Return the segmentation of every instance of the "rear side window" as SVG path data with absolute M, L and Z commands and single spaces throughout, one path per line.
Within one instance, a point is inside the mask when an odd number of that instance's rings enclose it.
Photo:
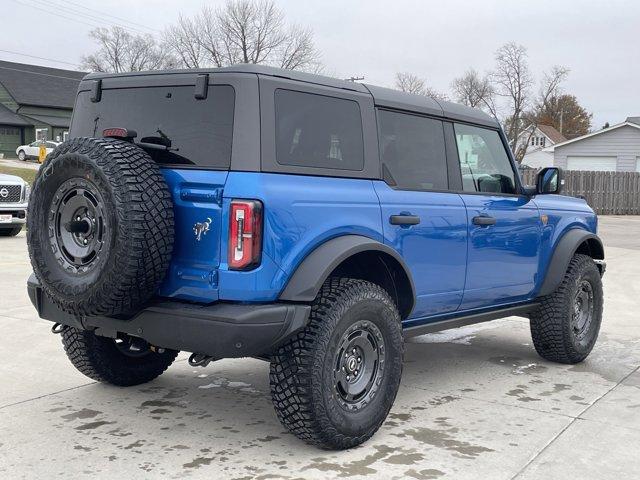
M 166 138 L 172 143 L 169 150 L 147 150 L 154 160 L 163 164 L 187 165 L 226 170 L 230 168 L 235 96 L 233 87 L 226 85 L 209 86 L 207 99 L 195 99 L 193 86 L 147 87 L 103 90 L 101 101 L 96 103 L 90 101 L 90 92 L 81 92 L 76 103 L 70 136 L 75 137 L 83 136 L 101 137 L 103 129 L 121 127 L 136 131 L 135 142 L 156 143 Z
M 516 192 L 515 175 L 513 168 L 504 146 L 497 131 L 461 124 L 454 124 L 464 191 L 492 193 L 505 193 L 512 194 Z
M 390 182 L 401 189 L 414 190 L 444 190 L 448 189 L 447 170 L 443 125 L 441 121 L 409 114 L 379 110 L 378 115 L 380 150 L 383 166 L 383 172 Z
M 357 102 L 350 100 L 314 94 L 278 89 L 275 93 L 276 149 L 276 160 L 278 164 L 306 167 L 358 171 L 363 169 L 364 161 L 363 131 L 360 109 Z

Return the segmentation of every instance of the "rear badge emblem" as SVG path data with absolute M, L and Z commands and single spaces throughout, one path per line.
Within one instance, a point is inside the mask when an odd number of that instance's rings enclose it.
M 206 235 L 210 228 L 211 220 L 210 218 L 207 218 L 207 220 L 203 222 L 196 222 L 193 228 L 193 231 L 196 237 L 196 241 L 200 241 L 203 235 Z

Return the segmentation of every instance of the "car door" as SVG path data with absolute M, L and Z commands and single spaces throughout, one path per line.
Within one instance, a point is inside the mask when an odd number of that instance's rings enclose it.
M 384 240 L 401 254 L 412 274 L 416 291 L 416 304 L 411 315 L 412 319 L 455 311 L 459 306 L 463 295 L 467 250 L 467 223 L 465 206 L 459 194 L 448 191 L 449 181 L 442 121 L 434 118 L 395 111 L 379 109 L 377 113 L 381 161 L 384 181 L 375 181 L 374 185 L 381 205 Z
M 26 154 L 29 156 L 38 156 L 39 145 L 39 141 L 35 141 L 33 142 L 27 146 L 26 150 Z
M 479 308 L 515 302 L 528 299 L 534 290 L 539 263 L 542 226 L 538 208 L 528 196 L 522 194 L 520 184 L 512 161 L 499 130 L 455 123 L 454 128 L 462 185 L 461 197 L 467 209 L 469 238 L 467 272 L 461 309 Z

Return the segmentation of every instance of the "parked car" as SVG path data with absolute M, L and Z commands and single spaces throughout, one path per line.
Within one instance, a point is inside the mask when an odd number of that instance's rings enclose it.
M 34 273 L 28 281 L 29 295 L 40 316 L 54 322 L 71 363 L 89 378 L 125 387 L 153 380 L 171 365 L 179 350 L 191 352 L 190 365 L 199 367 L 220 358 L 253 357 L 269 360 L 271 395 L 279 421 L 299 438 L 324 448 L 347 449 L 368 440 L 386 419 L 400 385 L 405 337 L 516 315 L 529 318 L 535 350 L 547 360 L 574 364 L 587 358 L 598 336 L 603 306 L 601 276 L 605 270 L 603 245 L 596 233 L 597 217 L 583 200 L 561 196 L 561 170 L 552 167 L 539 172 L 536 187 L 524 187 L 500 125 L 482 111 L 388 89 L 266 67 L 248 65 L 209 70 L 89 75 L 80 83 L 69 140 L 50 155 L 36 181 L 28 216 L 28 245 Z
M 30 194 L 30 185 L 18 176 L 0 174 L 0 236 L 16 236 L 21 230 L 26 221 L 27 206 Z
M 16 150 L 16 154 L 19 160 L 24 161 L 30 158 L 39 158 L 39 150 L 41 143 L 40 141 L 35 141 L 27 145 L 19 146 Z M 45 142 L 47 156 L 61 143 L 50 141 Z

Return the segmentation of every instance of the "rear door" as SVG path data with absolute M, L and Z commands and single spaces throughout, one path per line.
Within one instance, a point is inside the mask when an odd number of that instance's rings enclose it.
M 380 148 L 384 181 L 375 181 L 374 186 L 380 200 L 385 242 L 397 250 L 402 256 L 411 271 L 416 290 L 416 304 L 410 318 L 417 318 L 454 311 L 458 308 L 463 296 L 467 250 L 467 223 L 465 206 L 459 194 L 448 191 L 449 181 L 442 120 L 402 112 L 379 109 L 377 113 Z
M 137 132 L 134 143 L 142 145 L 144 150 L 160 165 L 173 199 L 175 222 L 174 250 L 169 272 L 160 290 L 160 295 L 198 301 L 215 301 L 218 297 L 218 269 L 221 257 L 222 207 L 223 191 L 231 163 L 235 102 L 236 97 L 234 86 L 224 81 L 224 74 L 209 79 L 205 95 L 196 95 L 196 74 L 184 75 L 148 76 L 106 78 L 102 80 L 101 99 L 95 103 L 91 101 L 91 91 L 81 91 L 78 96 L 70 133 L 72 137 L 84 136 L 101 137 L 104 129 L 120 127 Z
M 467 208 L 469 239 L 467 275 L 461 309 L 481 308 L 528 299 L 535 287 L 540 253 L 541 235 L 541 222 L 538 208 L 530 198 L 521 194 L 515 171 L 506 147 L 498 131 L 465 124 L 455 124 L 454 128 L 463 189 L 461 196 Z

